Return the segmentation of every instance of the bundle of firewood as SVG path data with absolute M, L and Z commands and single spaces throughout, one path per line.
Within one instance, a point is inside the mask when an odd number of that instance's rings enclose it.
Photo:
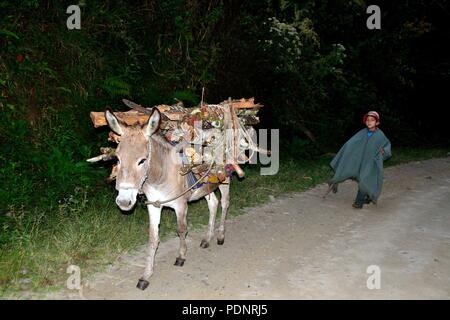
M 235 170 L 241 178 L 244 173 L 237 163 L 244 163 L 250 159 L 245 152 L 263 152 L 268 153 L 268 151 L 259 149 L 252 138 L 250 131 L 259 121 L 257 114 L 262 105 L 253 103 L 255 98 L 235 100 L 230 99 L 218 104 L 212 104 L 202 103 L 198 106 L 193 108 L 184 108 L 181 102 L 171 105 L 159 105 L 155 107 L 161 112 L 161 118 L 159 134 L 165 137 L 168 142 L 175 145 L 183 141 L 189 146 L 183 149 L 183 165 L 180 170 L 180 174 L 192 173 L 198 178 L 208 170 L 207 180 L 212 183 L 220 183 Z M 125 112 L 113 112 L 120 121 L 129 125 L 141 125 L 147 122 L 152 112 L 152 108 L 146 108 L 133 102 L 124 99 L 123 102 L 133 110 Z M 114 159 L 114 148 L 101 148 L 102 155 L 86 160 L 92 162 Z M 91 112 L 90 116 L 95 128 L 107 125 L 104 112 Z M 119 137 L 110 131 L 109 141 L 119 142 Z M 115 165 L 109 179 L 115 179 Z

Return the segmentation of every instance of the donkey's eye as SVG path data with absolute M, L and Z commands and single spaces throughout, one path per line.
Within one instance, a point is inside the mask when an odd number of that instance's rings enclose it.
M 138 164 L 138 165 L 142 165 L 144 163 L 146 163 L 144 162 L 148 159 L 141 159 Z

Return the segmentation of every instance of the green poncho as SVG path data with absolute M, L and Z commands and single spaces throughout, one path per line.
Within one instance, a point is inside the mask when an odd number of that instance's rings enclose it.
M 372 136 L 368 138 L 368 129 L 364 128 L 357 133 L 345 143 L 330 164 L 335 172 L 334 176 L 329 183 L 333 184 L 342 182 L 348 179 L 354 179 L 358 181 L 359 189 L 364 193 L 368 195 L 373 202 L 376 202 L 381 192 L 383 181 L 383 161 L 391 157 L 391 143 L 380 129 L 375 130 Z M 384 155 L 381 154 L 380 149 L 384 148 Z

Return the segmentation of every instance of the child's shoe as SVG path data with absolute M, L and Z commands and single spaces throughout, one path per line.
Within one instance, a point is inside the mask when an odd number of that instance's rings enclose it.
M 369 204 L 373 201 L 367 196 L 366 196 L 364 202 L 364 204 Z
M 361 209 L 363 208 L 363 204 L 361 203 L 354 202 L 352 206 L 354 207 L 352 208 Z

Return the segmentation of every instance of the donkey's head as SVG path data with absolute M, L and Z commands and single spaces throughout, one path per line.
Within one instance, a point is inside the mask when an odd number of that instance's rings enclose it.
M 116 199 L 116 203 L 122 210 L 127 211 L 132 209 L 136 202 L 138 193 L 145 181 L 149 164 L 150 145 L 149 141 L 152 134 L 158 129 L 160 120 L 160 113 L 155 107 L 147 123 L 141 126 L 137 125 L 130 126 L 120 123 L 113 113 L 108 110 L 105 113 L 106 120 L 113 132 L 120 136 L 119 143 L 116 150 L 116 155 L 118 160 L 117 165 L 116 189 L 119 193 Z

